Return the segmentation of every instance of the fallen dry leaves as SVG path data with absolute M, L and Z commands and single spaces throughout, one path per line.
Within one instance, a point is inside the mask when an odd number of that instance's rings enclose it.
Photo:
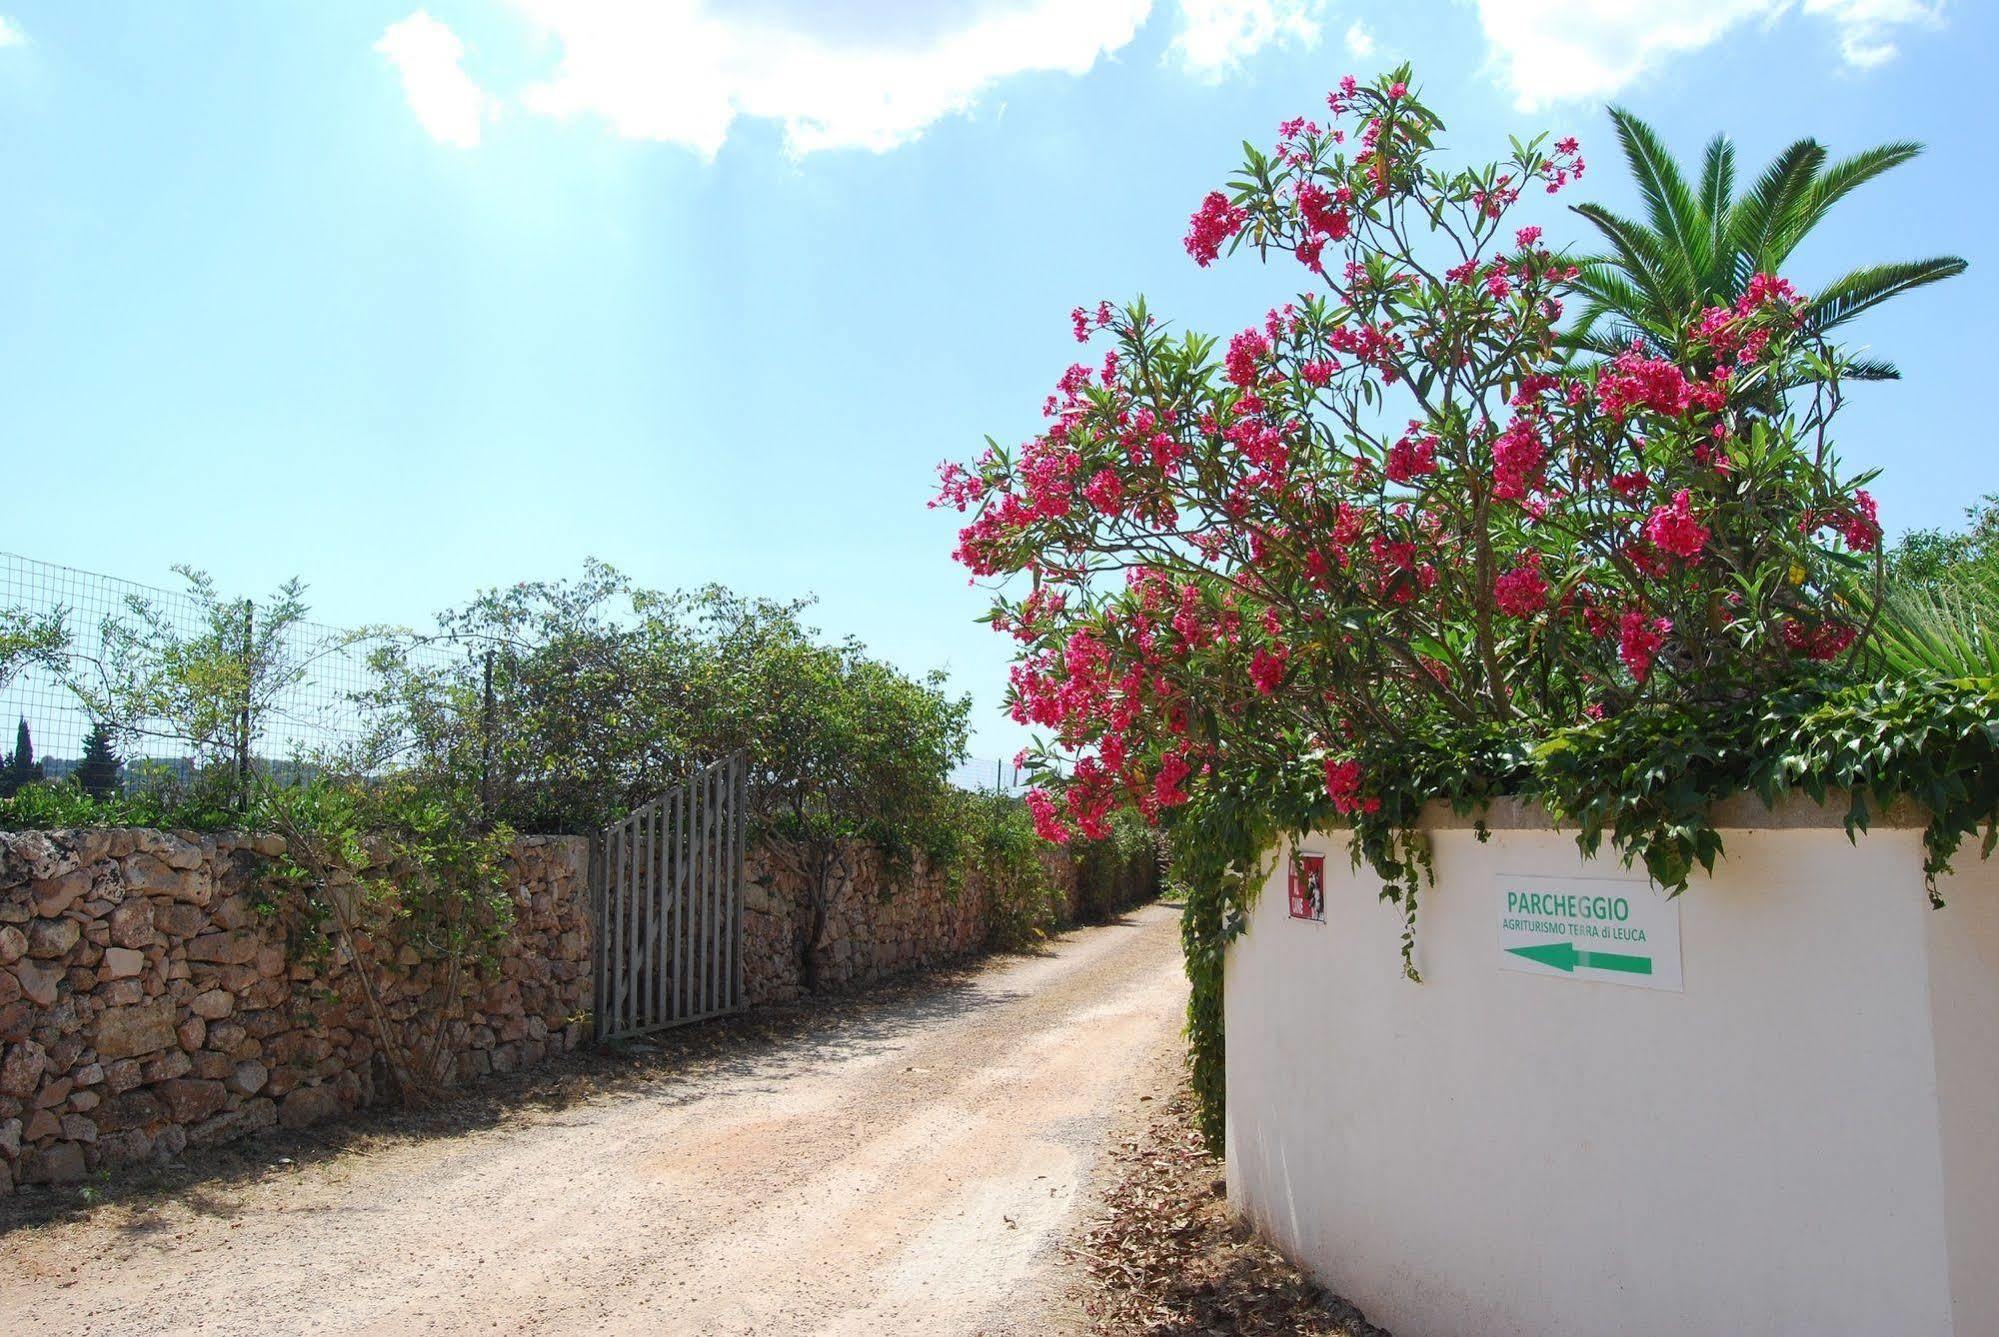
M 1083 1272 L 1078 1298 L 1096 1333 L 1161 1337 L 1198 1334 L 1311 1334 L 1332 1337 L 1389 1337 L 1348 1304 L 1320 1288 L 1231 1214 L 1222 1189 L 1222 1165 L 1205 1154 L 1193 1129 L 1192 1094 L 1182 1082 L 1169 1100 L 1157 1106 L 1143 1130 L 1111 1153 L 1114 1163 L 1100 1214 L 1067 1250 Z

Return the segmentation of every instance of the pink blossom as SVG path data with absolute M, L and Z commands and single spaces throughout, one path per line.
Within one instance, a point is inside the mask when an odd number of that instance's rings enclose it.
M 1437 440 L 1434 436 L 1412 432 L 1401 437 L 1391 445 L 1387 455 L 1385 473 L 1390 482 L 1406 484 L 1419 476 L 1434 474 L 1437 468 L 1435 456 Z
M 1531 551 L 1524 555 L 1520 565 L 1502 574 L 1495 580 L 1493 593 L 1495 604 L 1504 615 L 1519 619 L 1529 618 L 1546 607 L 1548 586 L 1539 569 L 1539 554 Z
M 1225 361 L 1226 374 L 1231 383 L 1246 389 L 1254 386 L 1261 377 L 1259 361 L 1271 351 L 1270 341 L 1260 332 L 1250 328 L 1232 337 Z
M 1825 622 L 1814 628 L 1809 628 L 1796 621 L 1786 621 L 1781 628 L 1781 636 L 1786 646 L 1793 652 L 1818 661 L 1828 661 L 1837 657 L 1849 647 L 1857 635 L 1857 630 L 1849 625 L 1837 622 Z
M 1357 760 L 1328 758 L 1324 764 L 1324 782 L 1336 812 L 1346 816 L 1356 812 L 1374 813 L 1380 810 L 1379 798 L 1363 798 L 1360 792 L 1364 778 L 1361 766 Z
M 1181 787 L 1193 768 L 1181 752 L 1166 754 L 1154 779 L 1153 796 L 1161 807 L 1179 806 L 1189 801 L 1190 797 Z
M 1097 472 L 1084 487 L 1084 495 L 1094 509 L 1103 514 L 1114 515 L 1120 511 L 1124 493 L 1122 482 L 1113 470 L 1106 468 Z
M 1029 790 L 1025 798 L 1037 836 L 1057 844 L 1067 844 L 1072 837 L 1072 833 L 1058 814 L 1051 798 L 1046 792 L 1037 787 Z
M 1636 681 L 1642 685 L 1648 678 L 1654 660 L 1672 627 L 1671 621 L 1662 617 L 1648 617 L 1642 610 L 1634 608 L 1625 610 L 1620 623 L 1619 658 Z
M 1645 535 L 1652 544 L 1662 551 L 1689 561 L 1701 552 L 1711 533 L 1692 517 L 1690 491 L 1681 488 L 1676 494 L 1671 505 L 1654 507 L 1644 526 Z
M 1523 415 L 1515 417 L 1507 429 L 1493 441 L 1495 499 L 1520 501 L 1526 498 L 1530 486 L 1536 483 L 1547 455 L 1547 450 L 1532 419 Z
M 1218 256 L 1222 245 L 1239 233 L 1247 220 L 1247 211 L 1230 203 L 1226 195 L 1219 191 L 1211 191 L 1204 199 L 1200 207 L 1190 219 L 1190 227 L 1184 242 L 1185 248 L 1201 267 L 1206 267 Z
M 1287 652 L 1280 646 L 1275 650 L 1258 649 L 1252 659 L 1249 672 L 1252 683 L 1260 695 L 1271 696 L 1283 680 L 1286 668 Z

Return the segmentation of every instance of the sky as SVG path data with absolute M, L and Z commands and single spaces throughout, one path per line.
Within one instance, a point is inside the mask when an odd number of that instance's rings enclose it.
M 1893 137 L 1923 140 L 1929 153 L 1843 203 L 1788 274 L 1806 290 L 1859 263 L 1953 253 L 1971 260 L 1968 275 L 1873 312 L 1855 336 L 1905 369 L 1903 383 L 1857 390 L 1838 433 L 1848 465 L 1886 470 L 1874 489 L 1889 529 L 1948 524 L 1999 481 L 1983 399 L 1999 334 L 1999 273 L 1985 244 L 1999 195 L 1999 117 L 1991 86 L 1999 17 L 1983 0 L 1678 0 L 1670 5 L 1553 0 L 658 0 L 340 0 L 0 1 L 0 314 L 0 437 L 8 456 L 4 550 L 161 585 L 183 561 L 252 596 L 298 574 L 324 623 L 420 625 L 484 587 L 575 574 L 594 555 L 661 589 L 717 581 L 764 596 L 818 595 L 815 623 L 917 672 L 940 666 L 975 700 L 975 755 L 1009 756 L 1027 736 L 998 712 L 1010 643 L 974 622 L 987 600 L 948 559 L 959 516 L 926 508 L 938 462 L 1033 434 L 1043 397 L 1075 354 L 1067 311 L 1143 293 L 1169 320 L 1227 334 L 1300 287 L 1295 265 L 1195 267 L 1180 247 L 1188 212 L 1285 116 L 1318 112 L 1336 79 L 1408 61 L 1465 160 L 1496 156 L 1509 135 L 1547 128 L 1581 137 L 1590 173 L 1539 221 L 1555 242 L 1585 240 L 1569 199 L 1632 204 L 1602 107 L 1615 99 L 1654 123 L 1685 161 L 1720 129 L 1738 140 L 1745 175 L 1801 135 L 1843 154 Z

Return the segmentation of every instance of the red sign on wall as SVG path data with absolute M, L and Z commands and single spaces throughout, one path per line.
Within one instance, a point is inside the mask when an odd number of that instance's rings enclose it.
M 1291 863 L 1289 889 L 1289 913 L 1292 918 L 1324 922 L 1324 855 L 1300 851 L 1294 853 Z

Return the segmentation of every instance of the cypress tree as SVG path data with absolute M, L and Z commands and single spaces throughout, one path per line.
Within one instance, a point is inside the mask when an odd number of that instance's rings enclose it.
M 84 742 L 83 756 L 75 772 L 77 780 L 84 792 L 99 800 L 115 798 L 121 793 L 120 762 L 113 749 L 110 732 L 101 721 L 94 723 Z
M 4 770 L 0 770 L 0 797 L 10 797 L 28 784 L 41 780 L 44 775 L 43 767 L 35 757 L 30 729 L 25 717 L 20 717 L 15 750 L 8 758 Z

